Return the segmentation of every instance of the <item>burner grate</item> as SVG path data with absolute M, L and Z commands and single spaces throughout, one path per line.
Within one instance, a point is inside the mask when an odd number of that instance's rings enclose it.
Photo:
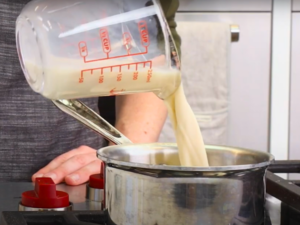
M 273 196 L 281 201 L 281 225 L 299 225 L 300 223 L 300 181 L 294 181 L 286 180 L 274 174 L 275 173 L 300 173 L 300 161 L 294 160 L 283 160 L 281 161 L 277 161 L 270 166 L 266 174 L 266 185 L 267 193 Z

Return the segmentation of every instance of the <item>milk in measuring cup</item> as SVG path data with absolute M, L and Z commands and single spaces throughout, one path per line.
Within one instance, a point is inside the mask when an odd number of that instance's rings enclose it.
M 34 71 L 43 74 L 45 79 L 44 85 L 41 85 L 42 90 L 40 91 L 43 96 L 53 100 L 58 99 L 68 99 L 94 97 L 114 95 L 126 93 L 127 94 L 141 92 L 153 92 L 160 96 L 167 96 L 171 94 L 180 81 L 180 72 L 174 69 L 152 68 L 148 65 L 126 62 L 106 65 L 101 62 L 101 69 L 97 69 L 95 63 L 87 65 L 83 64 L 78 60 L 74 60 L 55 58 L 57 59 L 51 59 L 52 61 L 56 60 L 60 62 L 60 65 L 65 65 L 58 67 L 42 67 L 39 65 L 32 62 L 24 62 L 28 71 Z M 89 69 L 92 67 L 96 69 Z M 36 84 L 31 84 L 32 86 Z

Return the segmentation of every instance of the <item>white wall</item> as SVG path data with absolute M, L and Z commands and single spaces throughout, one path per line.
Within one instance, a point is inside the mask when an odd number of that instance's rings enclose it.
M 291 67 L 291 87 L 290 118 L 290 129 L 289 150 L 289 159 L 300 159 L 300 62 L 300 29 L 299 31 L 300 23 L 300 13 L 293 13 L 292 20 L 292 51 L 291 58 L 292 56 Z M 298 176 L 292 175 L 289 177 L 292 179 L 300 179 L 299 174 Z M 300 0 L 299 3 L 299 9 L 300 7 Z
M 269 112 L 270 70 L 271 32 L 271 13 L 251 13 L 247 12 L 243 13 L 230 13 L 224 12 L 220 13 L 183 13 L 179 12 L 176 17 L 177 23 L 184 22 L 191 22 L 191 30 L 193 21 L 222 22 L 230 24 L 238 24 L 240 28 L 240 40 L 236 43 L 232 43 L 231 48 L 231 62 L 229 78 L 230 94 L 229 99 L 230 103 L 229 108 L 228 140 L 227 145 L 264 151 L 268 151 Z M 190 51 L 196 51 L 191 44 Z M 193 65 L 183 65 L 189 67 Z
M 254 0 L 250 1 L 244 0 L 181 0 L 177 21 L 189 20 L 210 21 L 220 21 L 240 25 L 240 41 L 232 45 L 232 50 L 230 82 L 230 92 L 231 106 L 228 144 L 234 146 L 269 151 L 278 159 L 300 159 L 300 136 L 300 99 L 300 65 L 299 61 L 300 53 L 300 8 L 300 0 Z
M 229 24 L 237 24 L 240 28 L 240 41 L 232 44 L 231 61 L 231 65 L 229 78 L 230 88 L 229 95 L 230 103 L 229 110 L 228 139 L 227 144 L 231 146 L 254 149 L 264 151 L 269 151 L 269 110 L 270 88 L 271 36 L 271 20 L 272 0 L 263 1 L 257 0 L 253 1 L 241 0 L 181 0 L 180 5 L 179 12 L 176 17 L 176 22 L 201 21 L 225 22 Z

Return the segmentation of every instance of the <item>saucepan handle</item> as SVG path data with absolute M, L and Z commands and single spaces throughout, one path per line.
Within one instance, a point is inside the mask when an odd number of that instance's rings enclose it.
M 300 160 L 275 160 L 275 162 L 271 164 L 268 168 L 269 171 L 275 173 L 300 173 Z
M 60 109 L 64 112 L 73 117 L 82 123 L 102 136 L 109 141 L 110 141 L 117 145 L 129 143 L 132 143 L 129 139 L 105 120 L 98 114 L 83 103 L 80 101 L 73 99 L 75 100 L 53 100 L 53 103 Z

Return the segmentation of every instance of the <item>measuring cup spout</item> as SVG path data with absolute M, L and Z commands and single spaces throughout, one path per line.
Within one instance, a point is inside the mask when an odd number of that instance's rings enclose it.
M 63 99 L 65 100 L 53 100 L 52 102 L 60 109 L 64 112 L 73 117 L 82 123 L 102 136 L 109 141 L 113 142 L 113 143 L 118 145 L 121 144 L 132 143 L 129 139 L 105 120 L 98 114 L 83 103 L 77 100 L 69 100 Z

